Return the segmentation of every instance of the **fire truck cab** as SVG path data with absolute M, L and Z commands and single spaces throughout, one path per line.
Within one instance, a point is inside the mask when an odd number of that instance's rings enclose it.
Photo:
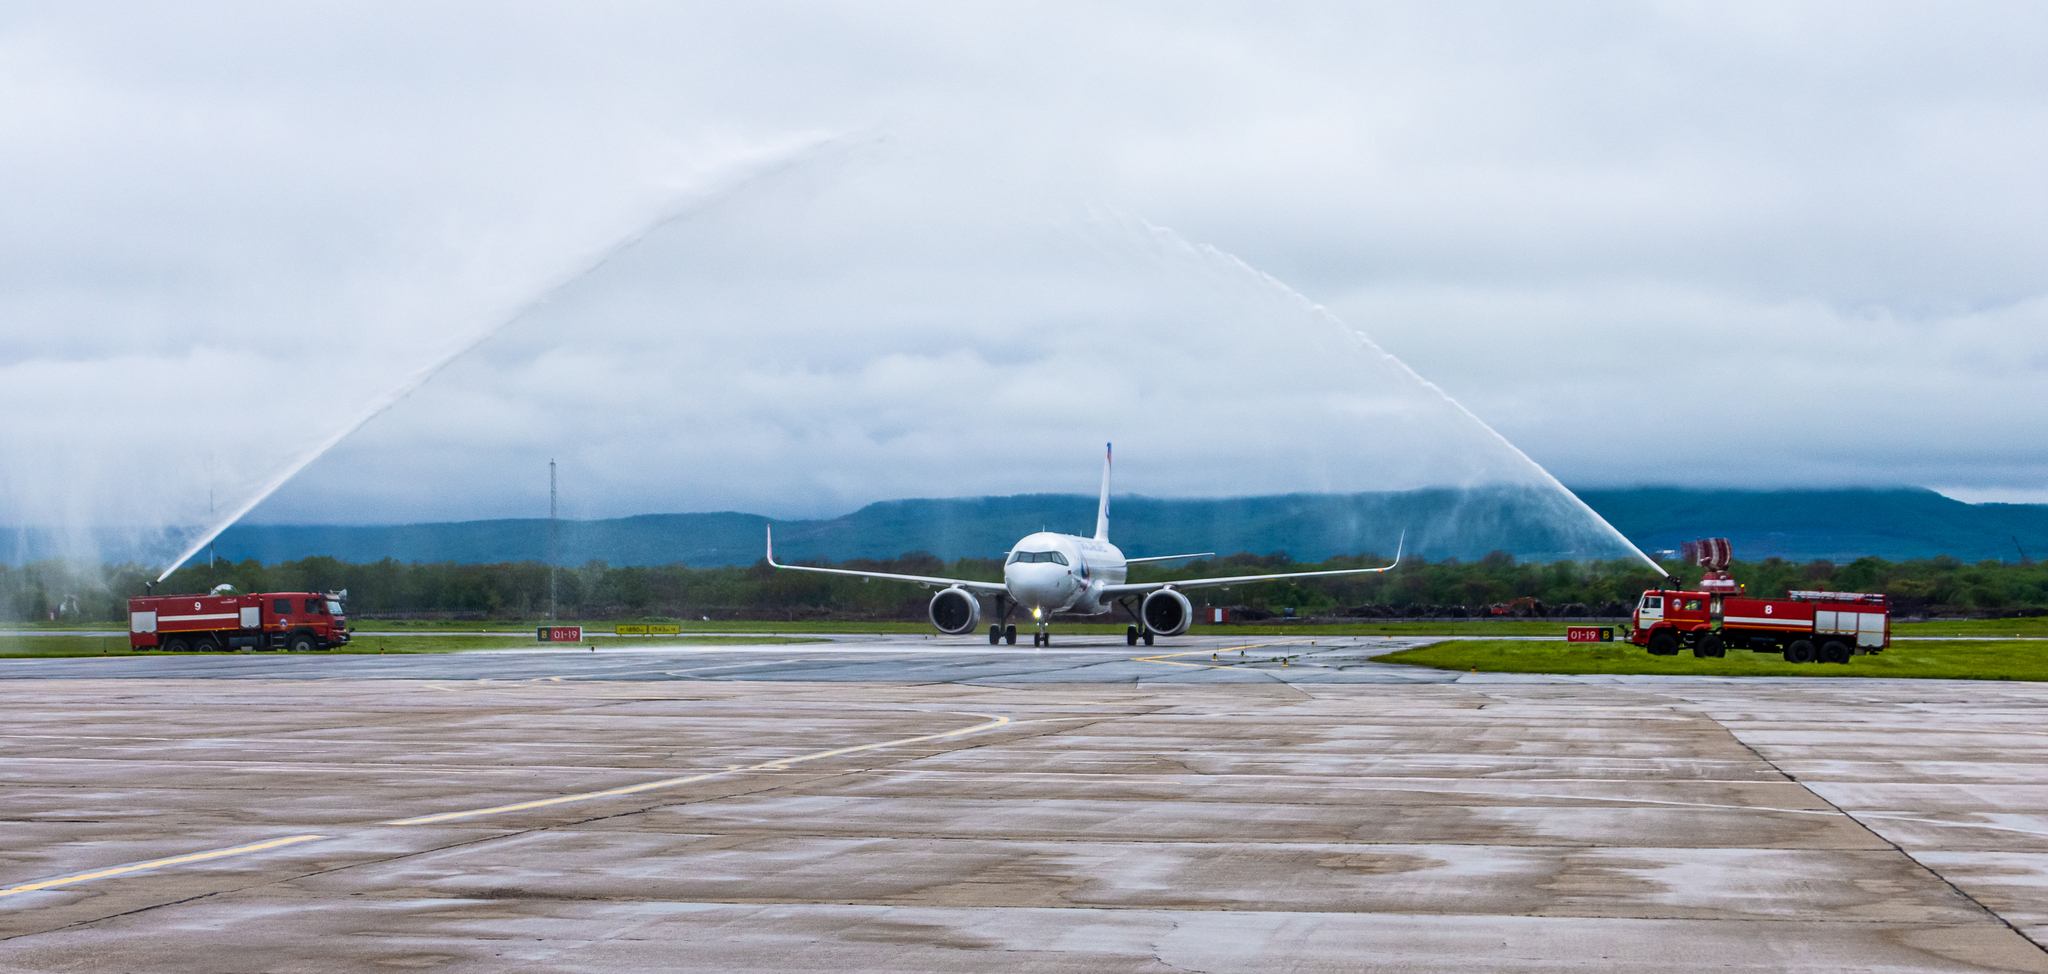
M 346 592 L 280 592 L 274 593 L 131 597 L 131 647 L 138 650 L 159 649 L 170 652 L 205 652 L 243 649 L 305 652 L 330 649 L 351 640 L 342 605 Z

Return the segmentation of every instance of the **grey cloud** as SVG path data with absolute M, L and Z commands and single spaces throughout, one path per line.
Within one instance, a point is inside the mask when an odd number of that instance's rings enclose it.
M 256 513 L 265 519 L 335 521 L 532 511 L 535 463 L 579 450 L 592 514 L 719 507 L 817 513 L 885 495 L 1086 488 L 1088 459 L 1056 459 L 1111 435 L 1174 442 L 1130 451 L 1130 488 L 1158 493 L 1366 485 L 1364 467 L 1428 478 L 1473 475 L 1453 452 L 1418 461 L 1369 381 L 1333 405 L 1228 351 L 1263 333 L 1271 307 L 1168 280 L 1112 244 L 1097 267 L 1031 242 L 1051 217 L 1088 204 L 1157 221 L 1272 271 L 1412 363 L 1571 481 L 1778 484 L 1908 481 L 1979 490 L 2039 490 L 2048 468 L 2016 448 L 2040 428 L 2043 194 L 2042 12 L 2030 6 L 1804 5 L 688 5 L 650 8 L 347 4 L 15 8 L 0 24 L 0 244 L 0 405 L 11 419 L 0 521 L 192 521 L 203 481 L 251 483 L 443 348 L 493 321 L 671 200 L 757 152 L 820 132 L 872 132 L 883 148 L 793 176 L 739 220 L 711 220 L 560 301 L 551 319 L 482 349 L 357 435 Z M 1031 335 L 1084 336 L 1093 327 L 1134 342 L 1176 382 L 1130 382 L 1130 351 L 1039 347 Z M 1343 434 L 1352 464 L 1283 460 L 1254 477 L 1204 471 L 1305 442 L 1336 452 Z M 200 463 L 163 437 L 227 427 L 248 447 Z M 1176 348 L 1163 311 L 1199 319 Z M 981 421 L 1036 408 L 1041 418 L 1010 427 Z M 1147 418 L 1161 403 L 1183 410 L 1178 427 Z M 1234 332 L 1204 299 L 1245 311 Z M 712 373 L 676 388 L 693 360 Z M 1033 399 L 1033 376 L 1064 395 Z

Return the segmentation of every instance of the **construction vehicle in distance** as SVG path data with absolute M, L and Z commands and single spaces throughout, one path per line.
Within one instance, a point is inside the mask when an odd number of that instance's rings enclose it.
M 1684 545 L 1684 555 L 1707 570 L 1697 589 L 1681 589 L 1675 585 L 1643 592 L 1634 611 L 1631 641 L 1654 655 L 1671 656 L 1689 647 L 1695 657 L 1723 657 L 1729 648 L 1780 654 L 1789 663 L 1848 663 L 1853 656 L 1878 653 L 1890 646 L 1889 600 L 1881 594 L 1793 590 L 1783 599 L 1749 598 L 1727 572 L 1730 550 L 1727 539 L 1708 539 Z
M 239 594 L 218 590 L 212 595 L 148 596 L 129 599 L 131 649 L 143 650 L 157 649 L 169 652 L 216 652 L 242 649 L 305 652 L 327 650 L 350 642 L 342 604 L 347 592 L 289 592 Z
M 1533 597 L 1524 596 L 1502 603 L 1491 604 L 1487 608 L 1488 615 L 1496 617 L 1539 618 L 1547 615 L 1546 609 L 1543 603 Z

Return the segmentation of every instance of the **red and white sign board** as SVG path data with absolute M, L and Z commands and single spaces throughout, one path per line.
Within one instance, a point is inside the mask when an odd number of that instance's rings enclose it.
M 583 640 L 582 628 L 578 626 L 558 626 L 554 627 L 538 627 L 537 632 L 537 642 L 562 642 L 579 643 Z
M 1567 626 L 1567 641 L 1573 643 L 1612 642 L 1614 637 L 1612 627 L 1575 626 Z

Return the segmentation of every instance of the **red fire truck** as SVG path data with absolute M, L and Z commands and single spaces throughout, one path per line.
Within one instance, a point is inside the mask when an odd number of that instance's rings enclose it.
M 1885 595 L 1818 591 L 1792 591 L 1783 599 L 1750 598 L 1742 595 L 1742 588 L 1725 572 L 1731 554 L 1726 539 L 1709 539 L 1685 545 L 1685 556 L 1708 569 L 1697 590 L 1663 589 L 1644 591 L 1635 610 L 1631 641 L 1656 655 L 1675 655 L 1688 646 L 1696 657 L 1722 657 L 1728 648 L 1779 653 L 1790 663 L 1848 663 L 1853 655 L 1877 653 L 1890 646 L 1889 605 Z
M 1644 592 L 1635 611 L 1632 641 L 1656 655 L 1675 655 L 1688 646 L 1696 657 L 1721 657 L 1730 648 L 1779 653 L 1790 663 L 1849 663 L 1851 656 L 1879 652 L 1889 646 L 1889 606 L 1884 595 L 1796 590 L 1783 599 L 1751 598 L 1714 592 L 1661 589 Z
M 132 649 L 159 649 L 170 652 L 287 649 L 294 652 L 325 650 L 350 642 L 342 605 L 346 593 L 284 592 L 279 593 L 149 596 L 129 599 Z

